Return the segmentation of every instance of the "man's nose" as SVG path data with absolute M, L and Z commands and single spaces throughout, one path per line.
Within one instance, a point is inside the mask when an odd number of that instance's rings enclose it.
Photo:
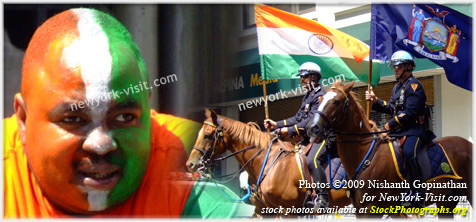
M 103 127 L 98 127 L 89 133 L 84 143 L 83 144 L 83 150 L 84 150 L 91 153 L 95 153 L 99 155 L 104 155 L 111 151 L 115 150 L 117 147 L 116 148 L 116 143 L 114 142 L 112 137 L 105 131 Z

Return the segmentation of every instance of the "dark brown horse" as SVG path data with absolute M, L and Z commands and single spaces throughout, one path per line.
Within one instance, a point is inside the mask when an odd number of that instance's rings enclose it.
M 390 149 L 391 144 L 382 135 L 376 140 L 375 128 L 373 128 L 351 90 L 354 82 L 344 85 L 337 81 L 324 96 L 319 108 L 319 112 L 308 125 L 308 134 L 312 134 L 313 139 L 325 136 L 329 132 L 335 132 L 338 153 L 346 171 L 348 179 L 352 179 L 357 188 L 350 191 L 353 206 L 357 208 L 357 217 L 376 216 L 382 217 L 382 214 L 401 213 L 401 203 L 402 193 L 406 193 L 408 187 L 397 188 L 403 182 L 397 172 L 394 162 L 394 158 Z M 443 188 L 425 190 L 426 205 L 436 203 L 439 209 L 438 216 L 453 216 L 453 210 L 459 201 L 455 199 L 472 201 L 472 143 L 463 138 L 453 136 L 437 139 L 444 149 L 452 167 L 459 176 L 451 177 L 440 177 L 435 180 L 423 183 L 427 186 L 443 186 Z M 358 174 L 356 173 L 372 144 L 377 144 L 373 141 L 380 141 L 372 160 L 364 163 L 367 168 Z M 443 210 L 447 214 L 439 214 Z M 392 184 L 396 188 L 389 188 Z M 467 209 L 460 213 L 466 213 Z M 434 209 L 431 213 L 437 213 Z M 378 183 L 371 183 L 371 180 Z
M 240 164 L 248 172 L 250 185 L 256 185 L 269 147 L 272 139 L 269 133 L 264 133 L 252 126 L 217 114 L 212 110 L 205 109 L 206 119 L 200 131 L 194 147 L 186 164 L 190 172 L 196 172 L 205 167 L 206 163 L 212 161 L 228 150 L 233 153 L 238 152 L 235 156 Z M 295 151 L 294 145 L 288 142 L 276 141 L 272 145 L 264 172 L 267 172 L 260 182 L 256 194 L 251 196 L 252 203 L 256 206 L 254 216 L 278 216 L 295 217 L 299 215 L 295 212 L 302 212 L 307 190 L 303 185 L 300 189 L 300 182 L 303 178 L 297 162 L 297 158 L 300 154 Z M 330 206 L 336 206 L 343 207 L 350 204 L 350 200 L 345 195 L 344 189 L 337 190 L 333 190 L 329 192 Z M 278 209 L 277 214 L 268 212 Z M 289 207 L 292 212 L 287 211 Z M 292 210 L 294 206 L 295 211 Z

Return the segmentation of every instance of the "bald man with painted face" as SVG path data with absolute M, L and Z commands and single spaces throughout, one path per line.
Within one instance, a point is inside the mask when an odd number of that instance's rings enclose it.
M 14 101 L 15 115 L 4 120 L 5 131 L 4 140 L 4 218 L 32 218 L 67 217 L 81 215 L 97 217 L 165 217 L 170 218 L 183 216 L 186 206 L 198 207 L 190 202 L 193 183 L 175 183 L 169 179 L 170 172 L 185 166 L 186 156 L 184 144 L 192 144 L 201 125 L 188 120 L 155 112 L 149 108 L 149 93 L 147 89 L 126 93 L 128 88 L 149 81 L 145 64 L 136 44 L 124 26 L 111 16 L 96 10 L 88 9 L 72 9 L 56 15 L 45 22 L 34 34 L 26 51 L 23 64 L 21 93 L 16 94 Z

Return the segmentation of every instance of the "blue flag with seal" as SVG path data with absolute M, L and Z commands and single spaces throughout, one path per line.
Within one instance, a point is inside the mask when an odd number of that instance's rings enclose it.
M 419 58 L 427 58 L 438 65 L 444 68 L 447 77 L 450 82 L 465 89 L 472 91 L 472 18 L 450 8 L 436 4 L 373 4 L 371 11 L 371 28 L 370 51 L 370 58 L 385 61 L 389 61 L 393 52 L 399 49 L 405 50 Z

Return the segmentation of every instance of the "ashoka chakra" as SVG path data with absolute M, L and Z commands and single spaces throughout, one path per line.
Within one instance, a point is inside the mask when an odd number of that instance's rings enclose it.
M 317 54 L 322 55 L 323 55 L 329 52 L 333 49 L 334 44 L 330 38 L 324 35 L 320 34 L 313 34 L 309 39 L 308 44 L 311 51 Z

